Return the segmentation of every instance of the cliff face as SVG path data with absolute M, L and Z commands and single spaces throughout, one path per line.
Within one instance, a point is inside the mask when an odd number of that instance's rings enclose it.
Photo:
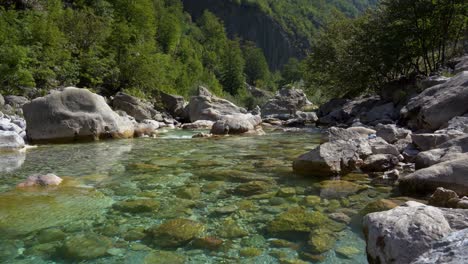
M 214 0 L 183 0 L 184 8 L 192 17 L 194 21 L 203 14 L 204 10 L 209 10 L 223 20 L 228 34 L 232 38 L 238 36 L 245 40 L 248 40 L 256 43 L 258 47 L 262 48 L 271 69 L 276 70 L 280 69 L 291 57 L 302 58 L 305 56 L 305 51 L 309 46 L 308 42 L 299 40 L 285 32 L 281 26 L 272 18 L 254 6 L 234 4 L 230 1 Z

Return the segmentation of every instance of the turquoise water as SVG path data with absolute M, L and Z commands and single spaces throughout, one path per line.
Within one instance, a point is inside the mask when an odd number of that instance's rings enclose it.
M 366 175 L 348 175 L 338 182 L 322 181 L 298 177 L 293 174 L 291 163 L 297 156 L 315 147 L 321 141 L 318 131 L 289 133 L 269 131 L 266 136 L 250 137 L 231 137 L 207 139 L 191 139 L 192 132 L 175 130 L 154 138 L 108 141 L 94 143 L 59 145 L 44 145 L 27 151 L 25 163 L 14 172 L 0 174 L 0 262 L 11 263 L 267 263 L 308 263 L 319 260 L 323 263 L 366 263 L 364 243 L 361 232 L 359 211 L 370 202 L 388 196 L 388 188 L 372 186 Z M 14 187 L 30 175 L 36 173 L 53 173 L 65 179 L 63 184 L 58 187 L 19 189 Z M 305 227 L 272 226 L 286 219 L 305 216 L 306 230 L 296 231 Z M 165 230 L 153 231 L 165 223 L 175 223 Z M 188 222 L 169 222 L 173 218 Z

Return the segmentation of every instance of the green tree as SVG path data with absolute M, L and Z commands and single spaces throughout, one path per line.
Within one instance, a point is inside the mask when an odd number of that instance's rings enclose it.
M 244 72 L 248 83 L 261 87 L 268 79 L 270 74 L 267 62 L 262 50 L 256 46 L 253 42 L 246 42 L 242 47 L 243 54 L 245 61 L 245 67 Z
M 222 67 L 221 72 L 220 81 L 225 91 L 232 95 L 236 95 L 245 88 L 245 83 L 244 68 L 245 62 L 242 56 L 242 53 L 239 42 L 238 40 L 231 40 L 233 41 L 228 41 L 228 45 L 223 55 L 222 60 Z

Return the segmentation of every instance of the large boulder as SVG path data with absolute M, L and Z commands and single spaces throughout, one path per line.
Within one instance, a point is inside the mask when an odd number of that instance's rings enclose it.
M 417 146 L 419 150 L 424 151 L 425 151 L 436 148 L 437 146 L 442 144 L 452 139 L 457 137 L 458 135 L 451 134 L 433 133 L 423 133 L 421 134 L 412 134 L 411 136 L 413 143 L 413 144 Z
M 431 245 L 431 249 L 420 256 L 410 264 L 437 264 L 441 263 L 448 264 L 453 264 L 468 263 L 468 251 L 466 250 L 468 247 L 468 228 L 458 231 L 454 232 L 448 235 L 442 239 L 435 242 Z
M 164 108 L 170 114 L 174 117 L 177 118 L 184 118 L 185 113 L 184 111 L 185 105 L 185 101 L 184 97 L 181 96 L 168 94 L 163 92 L 159 92 L 159 95 Z
M 403 177 L 399 182 L 399 186 L 402 192 L 408 194 L 413 194 L 417 193 L 428 194 L 434 192 L 439 187 L 443 187 L 454 191 L 461 195 L 468 196 L 468 155 L 465 157 L 440 163 L 431 166 L 427 168 L 421 169 L 413 173 Z
M 229 101 L 215 96 L 210 93 L 207 88 L 203 87 L 199 87 L 198 94 L 197 96 L 193 96 L 190 101 L 185 110 L 189 117 L 191 122 L 194 122 L 198 120 L 205 120 L 216 121 L 221 120 L 223 116 L 241 113 L 246 113 L 245 109 L 243 109 L 230 102 Z
M 431 87 L 427 89 L 417 96 L 411 99 L 406 106 L 401 109 L 401 115 L 408 123 L 411 128 L 418 129 L 425 129 L 433 131 L 447 125 L 449 120 L 457 116 L 461 116 L 468 112 L 468 104 L 466 103 L 468 100 L 468 71 L 463 71 L 458 74 L 445 83 Z
M 434 242 L 438 241 L 458 229 L 462 229 L 468 227 L 468 211 L 464 210 L 448 209 L 442 209 L 413 202 L 408 202 L 405 206 L 401 206 L 387 211 L 372 213 L 365 216 L 363 220 L 364 232 L 367 244 L 367 252 L 369 263 L 410 263 L 427 251 L 431 249 Z
M 345 124 L 349 125 L 353 123 L 356 119 L 362 119 L 362 117 L 364 121 L 369 121 L 369 119 L 373 123 L 380 118 L 377 112 L 375 116 L 369 113 L 372 109 L 380 109 L 378 107 L 384 105 L 379 96 L 371 96 L 373 97 L 360 98 L 353 100 L 336 99 L 329 102 L 325 104 L 320 108 L 318 112 L 319 118 L 319 123 L 325 125 L 330 125 Z M 384 108 L 379 110 L 386 109 Z
M 262 116 L 287 115 L 294 117 L 297 111 L 301 110 L 305 105 L 310 104 L 305 94 L 302 90 L 291 88 L 283 87 L 285 88 L 280 89 L 274 98 L 270 99 L 262 108 Z
M 135 118 L 136 121 L 140 122 L 144 120 L 150 119 L 161 120 L 162 118 L 159 112 L 155 110 L 151 104 L 145 102 L 140 99 L 121 92 L 115 95 L 112 104 L 115 110 L 120 110 L 125 112 L 129 115 Z
M 56 91 L 44 97 L 37 98 L 23 107 L 25 117 L 27 124 L 27 135 L 30 140 L 46 142 L 55 141 L 90 140 L 94 140 L 102 138 L 126 138 L 133 137 L 134 131 L 133 123 L 127 119 L 116 114 L 106 103 L 104 98 L 85 89 L 81 89 L 72 87 L 68 87 L 61 91 Z
M 360 116 L 360 121 L 366 124 L 374 125 L 380 123 L 392 123 L 396 120 L 397 120 L 399 115 L 397 110 L 393 102 L 389 102 L 381 105 L 378 105 L 372 108 L 368 111 L 363 113 L 361 117 Z
M 293 163 L 293 168 L 296 173 L 306 176 L 330 176 L 347 173 L 358 169 L 362 166 L 367 171 L 382 171 L 393 168 L 398 162 L 399 150 L 394 146 L 389 144 L 381 138 L 375 136 L 375 130 L 363 127 L 351 127 L 347 129 L 332 127 L 327 131 L 327 138 L 328 142 L 322 144 L 313 150 L 297 158 Z
M 371 151 L 369 144 L 363 140 L 358 139 L 354 140 L 338 140 L 322 144 L 315 149 L 298 157 L 293 163 L 293 169 L 295 173 L 306 176 L 311 176 L 322 177 L 333 176 L 346 173 L 357 169 L 362 161 L 361 156 L 370 155 Z
M 214 123 L 210 133 L 217 135 L 236 134 L 241 134 L 251 132 L 255 132 L 257 127 L 261 124 L 262 120 L 259 115 L 245 114 L 235 114 L 233 115 L 228 115 L 224 116 L 221 120 L 219 120 Z
M 431 166 L 438 163 L 455 159 L 461 158 L 467 155 L 468 149 L 468 135 L 464 135 L 450 140 L 444 143 L 439 145 L 435 148 L 430 150 L 421 152 L 416 156 L 415 161 L 417 169 L 424 168 Z
M 376 134 L 377 136 L 382 138 L 389 143 L 393 144 L 399 140 L 407 138 L 408 135 L 411 135 L 411 131 L 407 129 L 401 128 L 393 124 L 389 124 L 383 125 L 385 124 L 380 124 L 376 126 Z
M 17 133 L 13 131 L 1 131 L 0 129 L 0 151 L 12 151 L 21 149 L 25 147 L 25 143 L 22 137 Z

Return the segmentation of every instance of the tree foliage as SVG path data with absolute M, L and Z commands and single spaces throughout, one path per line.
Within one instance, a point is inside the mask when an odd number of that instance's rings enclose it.
M 446 63 L 448 59 L 462 52 L 462 47 L 461 43 L 467 28 L 466 5 L 463 0 L 443 0 L 439 1 L 423 0 L 408 1 L 402 0 L 383 0 L 377 8 L 356 19 L 347 18 L 338 14 L 325 26 L 316 39 L 312 48 L 312 52 L 307 61 L 306 77 L 310 94 L 320 94 L 326 98 L 346 96 L 353 96 L 375 90 L 385 83 L 404 77 L 409 77 L 417 75 L 430 75 Z
M 25 87 L 36 87 L 45 92 L 49 89 L 71 85 L 90 88 L 107 95 L 123 90 L 131 93 L 150 97 L 158 90 L 187 96 L 194 92 L 199 85 L 207 85 L 217 94 L 229 93 L 234 94 L 244 86 L 244 58 L 240 48 L 240 40 L 228 40 L 222 21 L 208 11 L 194 24 L 185 12 L 180 0 L 81 0 L 77 1 L 47 0 L 35 0 L 29 5 L 15 6 L 12 1 L 0 5 L 0 92 L 10 94 L 22 94 Z M 263 73 L 255 79 L 265 78 Z

